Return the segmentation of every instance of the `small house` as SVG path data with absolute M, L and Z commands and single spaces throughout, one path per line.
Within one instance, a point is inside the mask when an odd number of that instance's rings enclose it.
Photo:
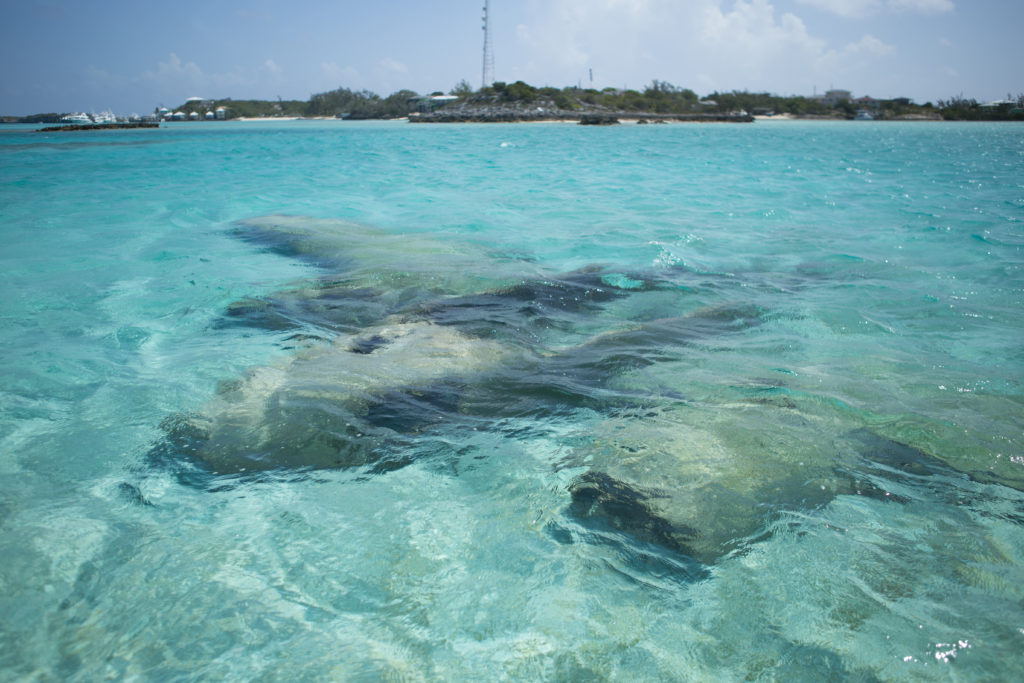
M 869 96 L 864 96 L 854 100 L 855 106 L 859 109 L 875 112 L 879 111 L 881 105 L 880 101 Z

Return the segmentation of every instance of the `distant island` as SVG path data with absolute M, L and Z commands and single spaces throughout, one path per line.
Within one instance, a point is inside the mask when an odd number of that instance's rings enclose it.
M 508 121 L 610 119 L 709 121 L 751 120 L 755 117 L 777 117 L 823 119 L 1024 121 L 1024 94 L 992 102 L 980 102 L 960 96 L 919 105 L 908 98 L 876 99 L 869 96 L 854 97 L 850 91 L 832 90 L 813 96 L 787 96 L 741 91 L 715 92 L 700 98 L 693 90 L 656 80 L 642 90 L 607 88 L 600 90 L 576 87 L 534 87 L 520 80 L 510 84 L 499 82 L 475 90 L 464 80 L 446 94 L 439 91 L 424 95 L 404 89 L 383 97 L 367 90 L 354 91 L 344 87 L 311 96 L 309 100 L 247 100 L 191 98 L 174 109 L 157 107 L 152 114 L 135 118 L 140 121 L 272 118 L 333 118 L 356 120 L 408 118 L 417 122 Z M 21 117 L 0 117 L 3 123 L 62 123 L 69 114 L 48 113 Z

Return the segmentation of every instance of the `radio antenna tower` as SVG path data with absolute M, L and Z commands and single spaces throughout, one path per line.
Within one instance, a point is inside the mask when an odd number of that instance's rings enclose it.
M 482 77 L 482 87 L 486 87 L 490 85 L 494 82 L 494 59 L 492 50 L 490 29 L 488 21 L 489 9 L 489 0 L 485 0 L 483 8 L 483 17 L 482 15 L 484 37 L 483 50 Z

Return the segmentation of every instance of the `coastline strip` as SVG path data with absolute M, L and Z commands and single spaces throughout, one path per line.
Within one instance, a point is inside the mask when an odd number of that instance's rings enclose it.
M 52 126 L 38 129 L 34 132 L 80 131 L 122 129 L 155 128 L 159 128 L 159 123 L 141 122 L 139 123 L 116 123 L 94 124 L 79 124 L 56 126 Z

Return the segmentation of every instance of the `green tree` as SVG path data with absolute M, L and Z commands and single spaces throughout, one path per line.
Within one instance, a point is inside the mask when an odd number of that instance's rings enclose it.
M 468 100 L 475 92 L 471 85 L 464 79 L 456 84 L 449 94 L 459 97 L 460 100 Z
M 505 88 L 503 97 L 506 101 L 527 102 L 531 102 L 537 98 L 537 89 L 520 80 Z

